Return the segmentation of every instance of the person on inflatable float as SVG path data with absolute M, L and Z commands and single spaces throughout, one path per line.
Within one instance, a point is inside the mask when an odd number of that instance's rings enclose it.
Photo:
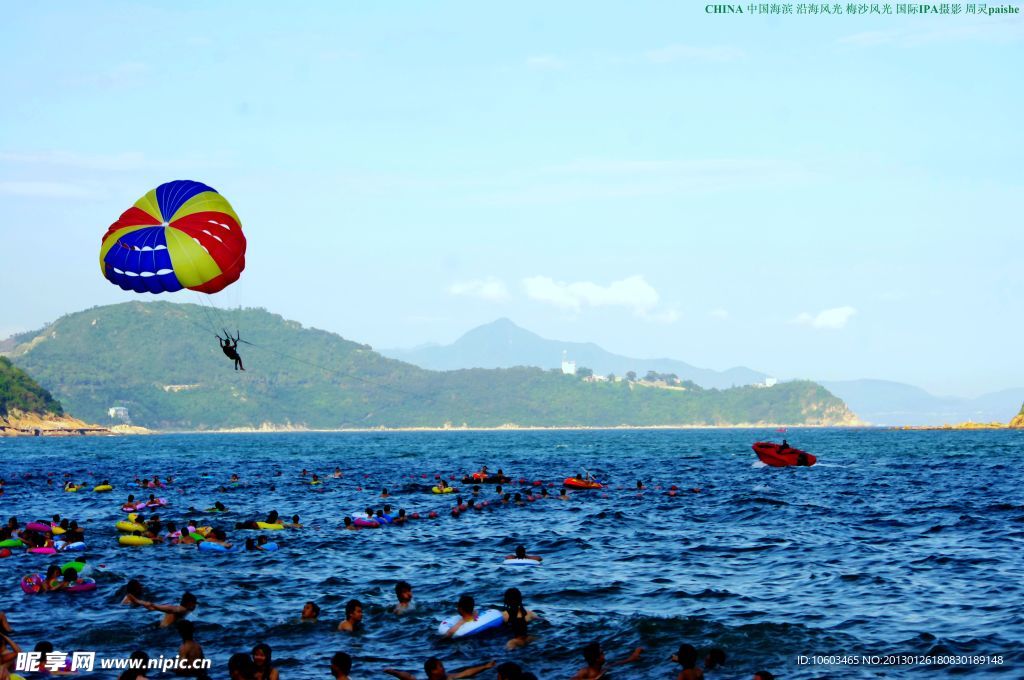
M 457 605 L 457 611 L 460 617 L 459 621 L 444 633 L 444 638 L 451 638 L 466 622 L 471 622 L 476 619 L 475 604 L 475 600 L 471 595 L 465 594 L 459 597 Z

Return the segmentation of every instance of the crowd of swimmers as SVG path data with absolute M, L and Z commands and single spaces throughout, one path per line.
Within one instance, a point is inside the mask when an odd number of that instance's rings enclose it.
M 159 627 L 176 629 L 182 640 L 176 656 L 183 662 L 177 674 L 201 678 L 209 677 L 197 662 L 205 658 L 201 644 L 195 638 L 195 624 L 188 618 L 200 602 L 194 593 L 186 591 L 177 603 L 159 604 L 145 599 L 142 583 L 135 578 L 126 583 L 122 604 L 160 613 Z M 525 606 L 522 593 L 518 588 L 509 588 L 504 592 L 502 618 L 509 639 L 504 648 L 510 652 L 530 643 L 529 624 L 539 616 Z M 228 663 L 228 675 L 235 680 L 278 680 L 279 674 L 272 662 L 272 651 L 269 645 L 260 642 L 250 653 L 233 654 Z M 491 661 L 448 673 L 440 659 L 433 657 L 423 663 L 427 678 L 469 678 L 495 667 L 497 678 L 508 680 L 526 680 L 537 677 L 513 662 L 498 663 Z M 703 658 L 703 666 L 699 665 L 700 655 L 693 645 L 681 644 L 670 660 L 679 666 L 678 680 L 701 680 L 705 672 L 720 669 L 726 662 L 725 652 L 719 648 L 710 648 Z M 595 640 L 581 649 L 584 665 L 572 676 L 574 680 L 589 680 L 602 677 L 610 667 L 639 661 L 644 650 L 638 647 L 622 659 L 609 661 L 601 644 Z M 11 638 L 11 629 L 4 614 L 0 611 L 0 631 L 2 638 L 0 649 L 0 680 L 6 680 L 3 670 L 12 664 L 20 648 Z M 363 630 L 363 603 L 356 599 L 346 602 L 344 617 L 335 630 L 353 635 Z M 476 620 L 478 613 L 474 596 L 465 593 L 458 600 L 455 608 L 458 619 L 443 637 L 453 637 L 462 625 Z M 415 610 L 412 584 L 399 580 L 394 586 L 395 602 L 386 608 L 390 613 L 401 615 Z M 331 673 L 338 679 L 348 678 L 355 662 L 348 653 L 340 652 L 331 658 Z M 303 623 L 320 623 L 322 616 L 321 608 L 312 600 L 302 605 L 299 620 Z M 119 680 L 135 680 L 146 677 L 146 669 L 123 672 Z M 382 671 L 402 680 L 416 677 L 413 672 L 386 668 Z M 45 655 L 53 651 L 52 644 L 45 641 L 37 644 L 34 650 Z M 517 558 L 540 559 L 539 556 L 528 556 L 523 545 L 514 552 Z M 771 672 L 759 671 L 752 680 L 774 680 Z M 145 652 L 137 651 L 131 657 L 149 659 Z
M 196 625 L 185 617 L 196 608 L 196 598 L 185 592 L 180 605 L 161 605 L 165 614 L 160 626 L 175 629 L 182 642 L 178 645 L 176 675 L 209 680 L 210 676 L 221 677 L 220 673 L 210 673 L 203 646 L 196 638 Z M 423 663 L 423 672 L 428 680 L 444 680 L 452 678 L 470 678 L 494 669 L 497 680 L 537 680 L 538 676 L 514 662 L 497 663 L 493 660 L 448 672 L 439 658 L 432 656 Z M 230 680 L 280 680 L 280 671 L 274 666 L 272 648 L 264 642 L 259 642 L 250 651 L 230 654 L 225 671 Z M 702 668 L 698 663 L 700 655 L 694 646 L 683 643 L 671 657 L 671 662 L 679 667 L 677 680 L 700 680 L 708 672 L 720 670 L 726 663 L 726 651 L 716 647 L 709 649 L 703 658 Z M 583 666 L 572 675 L 572 680 L 594 680 L 606 676 L 610 668 L 640 662 L 644 648 L 638 646 L 630 654 L 609 662 L 600 641 L 593 641 L 582 647 Z M 5 614 L 0 610 L 0 680 L 7 680 L 18 653 L 24 650 L 11 638 L 12 632 Z M 339 651 L 330 656 L 329 669 L 334 680 L 348 680 L 357 662 L 348 652 Z M 147 680 L 150 655 L 142 649 L 131 653 L 139 668 L 126 670 L 118 676 L 119 680 Z M 40 654 L 39 666 L 30 674 L 51 675 L 54 667 L 46 656 L 54 653 L 53 643 L 41 640 L 33 649 Z M 401 680 L 417 680 L 416 671 L 385 668 L 381 672 Z M 303 622 L 315 622 L 319 611 L 314 603 L 307 601 L 303 608 Z M 473 602 L 464 595 L 460 600 L 459 611 L 472 610 Z M 774 676 L 766 671 L 758 671 L 752 680 L 774 680 Z M 353 612 L 362 608 L 349 602 L 345 609 Z M 507 597 L 506 612 L 517 604 L 509 605 Z M 346 618 L 347 623 L 354 618 L 351 612 Z M 402 582 L 394 588 L 399 593 Z
M 140 580 L 132 579 L 125 586 L 122 604 L 160 613 L 160 628 L 175 628 L 181 637 L 178 658 L 192 662 L 205 658 L 189 616 L 200 603 L 195 594 L 186 591 L 177 603 L 158 603 L 146 598 Z M 563 487 L 556 495 L 543 486 L 506 492 L 500 483 L 491 491 L 484 491 L 480 484 L 473 484 L 465 496 L 458 495 L 449 513 L 455 518 L 466 512 L 522 505 L 548 499 L 569 500 L 569 492 Z M 156 514 L 147 518 L 135 512 L 128 519 L 146 529 L 140 533 L 156 542 L 183 543 L 206 541 L 232 548 L 224 529 L 214 528 L 197 537 L 198 522 L 187 521 L 180 531 L 173 522 L 164 524 Z M 530 625 L 539 615 L 526 607 L 521 590 L 509 587 L 503 595 L 502 621 L 508 638 L 505 647 L 510 652 L 531 643 Z M 497 678 L 505 680 L 526 680 L 537 677 L 514 662 L 489 661 L 449 672 L 438 657 L 425 660 L 423 670 L 429 680 L 474 677 L 494 668 Z M 232 680 L 278 680 L 278 671 L 273 665 L 271 647 L 261 642 L 249 652 L 231 655 L 227 670 Z M 725 653 L 717 647 L 708 651 L 701 668 L 697 649 L 684 643 L 670 659 L 680 667 L 678 680 L 696 680 L 725 663 Z M 411 520 L 438 517 L 436 511 L 422 515 L 399 509 L 396 515 L 388 502 L 378 508 L 366 507 L 365 517 L 343 518 L 345 530 L 403 524 Z M 572 677 L 579 680 L 602 677 L 610 666 L 639 662 L 643 649 L 639 648 L 618 661 L 608 661 L 600 642 L 592 642 L 581 649 L 584 665 Z M 32 548 L 53 545 L 53 534 L 20 528 L 16 517 L 0 528 L 0 540 L 16 537 Z M 20 648 L 13 642 L 6 616 L 0 611 L 0 680 L 5 680 Z M 272 510 L 263 520 L 252 519 L 234 523 L 237 530 L 273 527 L 298 529 L 303 526 L 297 514 L 288 521 Z M 41 589 L 48 591 L 62 590 L 77 582 L 79 576 L 74 568 L 61 569 L 54 564 L 47 571 Z M 346 603 L 344 616 L 335 629 L 343 633 L 357 633 L 363 628 L 363 603 L 354 598 Z M 455 605 L 456 622 L 444 635 L 454 637 L 460 628 L 478 617 L 473 595 L 463 594 Z M 414 610 L 412 585 L 405 581 L 395 583 L 395 604 L 388 609 L 397 615 Z M 54 514 L 50 526 L 62 529 L 64 542 L 84 541 L 84 532 L 77 522 Z M 347 679 L 356 661 L 346 652 L 339 652 L 330 657 L 330 673 L 339 680 Z M 314 601 L 304 602 L 298 619 L 306 624 L 321 621 L 322 611 Z M 189 507 L 189 513 L 202 515 L 231 512 L 221 500 L 204 510 Z M 144 489 L 162 488 L 174 482 L 169 476 L 164 483 L 156 477 L 135 480 Z M 263 534 L 245 540 L 246 550 L 264 550 L 269 540 Z M 542 561 L 541 556 L 528 554 L 523 545 L 505 559 Z M 413 671 L 385 668 L 384 672 L 402 680 L 417 677 Z M 120 680 L 147 678 L 146 669 L 125 671 Z M 54 651 L 51 643 L 43 641 L 34 648 L 44 656 Z M 164 505 L 152 493 L 144 505 L 154 508 Z M 754 680 L 774 680 L 771 674 L 763 670 L 754 675 Z M 207 677 L 202 669 L 178 674 Z M 379 493 L 382 501 L 393 497 L 386 487 Z M 132 658 L 149 659 L 144 651 L 136 651 Z M 486 467 L 473 477 L 480 482 L 487 473 Z M 317 474 L 312 473 L 312 484 L 322 483 Z M 641 481 L 636 482 L 637 492 L 647 489 Z M 230 481 L 235 485 L 241 481 L 235 473 Z M 133 495 L 125 505 L 138 504 Z M 336 467 L 332 478 L 343 477 Z M 448 486 L 438 475 L 440 487 Z M 303 469 L 303 478 L 311 474 Z

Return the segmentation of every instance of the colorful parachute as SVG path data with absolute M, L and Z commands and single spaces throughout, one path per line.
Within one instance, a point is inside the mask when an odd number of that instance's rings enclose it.
M 126 290 L 154 293 L 171 292 L 186 288 L 207 293 L 216 293 L 237 280 L 244 268 L 245 240 L 238 217 L 227 200 L 212 188 L 202 183 L 186 180 L 178 180 L 163 184 L 143 196 L 109 228 L 103 238 L 100 254 L 100 267 L 106 279 Z

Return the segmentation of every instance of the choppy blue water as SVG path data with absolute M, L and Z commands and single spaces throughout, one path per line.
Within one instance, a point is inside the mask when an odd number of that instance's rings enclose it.
M 727 666 L 709 677 L 746 678 L 763 668 L 785 678 L 924 676 L 928 673 L 1024 677 L 1024 472 L 1024 432 L 912 432 L 869 430 L 791 430 L 786 437 L 820 457 L 814 468 L 778 469 L 756 466 L 751 442 L 781 435 L 757 430 L 597 431 L 180 435 L 109 438 L 0 440 L 0 474 L 7 482 L 0 513 L 27 521 L 58 513 L 85 523 L 96 593 L 23 596 L 18 584 L 22 574 L 45 569 L 51 558 L 21 554 L 0 560 L 0 600 L 23 647 L 47 638 L 61 651 L 83 650 L 125 656 L 136 648 L 171 657 L 180 643 L 175 631 L 157 628 L 159 614 L 117 605 L 126 580 L 139 577 L 154 600 L 175 603 L 186 588 L 199 595 L 196 638 L 214 661 L 213 677 L 225 677 L 228 656 L 268 642 L 284 679 L 327 677 L 329 655 L 342 649 L 356 657 L 353 677 L 378 676 L 387 665 L 421 673 L 424 658 L 440 656 L 449 670 L 490 659 L 516 661 L 542 678 L 568 677 L 583 665 L 580 647 L 600 639 L 612 660 L 644 646 L 644 660 L 614 673 L 617 678 L 671 678 L 679 669 L 667 660 L 681 642 L 727 650 Z M 188 546 L 118 547 L 114 525 L 134 477 L 174 475 L 163 520 L 182 520 L 189 505 L 204 508 L 222 500 L 232 512 L 207 523 L 226 527 L 272 510 L 301 515 L 306 529 L 272 534 L 284 544 L 279 553 L 208 554 Z M 557 483 L 584 465 L 612 485 L 606 492 L 573 492 L 570 502 L 551 500 L 449 516 L 452 498 L 429 494 L 435 473 L 460 477 L 483 464 L 523 479 Z M 524 649 L 506 653 L 504 633 L 452 642 L 438 639 L 436 622 L 452 613 L 459 594 L 472 593 L 480 607 L 499 606 L 509 586 L 517 586 L 544 621 L 530 625 L 536 640 Z M 441 512 L 442 517 L 379 530 L 339 531 L 342 515 L 374 505 L 382 487 L 389 487 L 395 509 Z M 800 665 L 799 656 L 1002 656 L 1002 663 L 962 663 L 951 666 Z M 364 631 L 354 637 L 334 631 L 351 597 L 365 603 Z M 401 618 L 389 612 L 398 578 L 412 582 L 417 610 Z M 524 569 L 504 567 L 501 558 L 521 543 L 545 558 L 542 567 Z M 108 477 L 117 488 L 113 494 L 61 492 L 64 471 L 91 486 Z M 306 599 L 322 606 L 321 624 L 305 625 L 297 621 Z M 328 479 L 314 488 L 299 473 L 305 467 Z M 244 484 L 219 491 L 236 472 Z M 661 490 L 634 491 L 637 478 Z M 239 543 L 256 532 L 228 531 Z M 342 480 L 328 478 L 336 465 L 346 473 Z M 685 490 L 673 498 L 665 492 L 673 484 Z M 41 475 L 56 473 L 52 489 Z

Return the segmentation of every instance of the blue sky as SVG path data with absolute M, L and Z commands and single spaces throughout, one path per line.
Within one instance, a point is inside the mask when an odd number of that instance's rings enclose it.
M 226 195 L 242 219 L 250 245 L 242 280 L 215 298 L 215 304 L 257 306 L 380 348 L 450 341 L 475 326 L 504 315 L 546 337 L 589 342 L 632 356 L 669 356 L 716 369 L 742 364 L 784 377 L 825 379 L 882 378 L 918 384 L 936 393 L 970 395 L 1024 384 L 1019 342 L 1022 333 L 1024 152 L 1024 20 L 1016 17 L 770 17 L 705 15 L 702 4 L 666 3 L 345 3 L 80 3 L 25 3 L 6 10 L 0 79 L 0 289 L 5 297 L 0 336 L 39 327 L 66 312 L 136 298 L 104 281 L 96 263 L 101 235 L 145 191 L 169 179 L 200 179 Z M 198 302 L 187 290 L 168 299 Z

